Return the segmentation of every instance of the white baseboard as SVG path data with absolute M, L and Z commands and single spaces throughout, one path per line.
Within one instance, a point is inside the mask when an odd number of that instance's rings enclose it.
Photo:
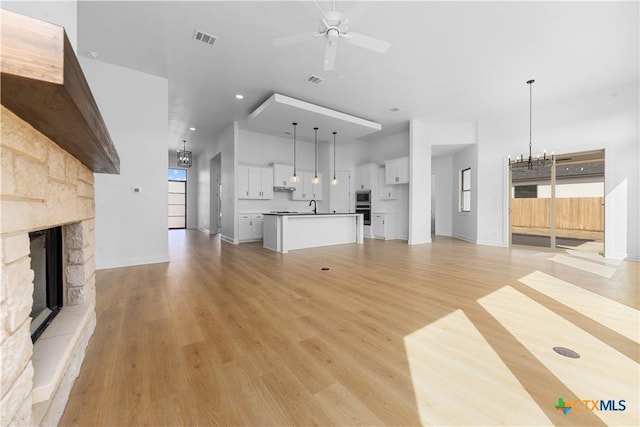
M 452 236 L 454 238 L 476 244 L 476 239 L 466 236 L 455 233 L 453 233 Z
M 135 258 L 119 259 L 114 259 L 100 260 L 96 259 L 96 270 L 124 267 L 160 263 L 165 263 L 170 261 L 168 255 L 163 255 L 161 256 L 155 256 Z
M 605 259 L 621 260 L 625 260 L 625 259 L 629 260 L 633 260 L 633 258 L 628 256 L 628 254 L 624 253 L 605 253 Z
M 476 244 L 480 245 L 498 247 L 508 247 L 508 245 L 501 241 L 480 240 L 479 240 L 475 242 L 477 243 Z
M 238 244 L 240 242 L 237 242 L 233 239 L 223 234 L 220 234 L 221 240 L 222 240 L 228 243 L 234 244 Z
M 210 234 L 210 230 L 206 228 L 202 227 L 197 227 L 197 230 L 202 232 L 206 234 Z

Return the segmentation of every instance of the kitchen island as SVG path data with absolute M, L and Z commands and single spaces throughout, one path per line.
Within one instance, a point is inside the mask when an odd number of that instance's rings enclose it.
M 351 213 L 291 213 L 286 213 L 265 213 L 263 227 L 263 247 L 281 253 L 286 253 L 290 250 L 351 243 L 363 244 L 363 215 Z

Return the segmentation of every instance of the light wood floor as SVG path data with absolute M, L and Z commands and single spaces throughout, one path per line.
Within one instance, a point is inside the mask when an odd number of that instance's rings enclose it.
M 484 247 L 438 236 L 432 244 L 409 246 L 403 241 L 368 241 L 363 245 L 348 245 L 293 251 L 284 255 L 265 250 L 258 243 L 231 245 L 196 231 L 170 231 L 170 263 L 98 271 L 97 276 L 97 326 L 61 422 L 62 426 L 139 425 L 320 425 L 519 424 L 594 425 L 634 423 L 639 401 L 636 391 L 639 364 L 638 325 L 640 264 L 623 261 L 614 265 L 598 259 L 579 260 L 616 269 L 610 278 L 581 269 L 582 263 L 552 262 L 554 254 L 516 249 Z M 566 415 L 554 408 L 560 396 L 566 401 L 581 399 L 626 399 L 628 418 L 605 418 L 593 411 L 573 411 Z M 611 311 L 624 306 L 630 312 L 607 326 L 598 321 L 607 314 L 591 315 L 602 300 Z M 607 389 L 600 389 L 588 377 L 607 378 L 603 373 L 616 369 L 632 377 L 627 381 L 616 377 Z M 574 348 L 583 358 L 567 359 L 550 351 L 550 344 Z M 610 359 L 603 366 L 593 365 L 591 355 L 604 350 Z M 623 334 L 614 330 L 617 321 L 627 326 Z M 573 308 L 572 301 L 579 299 L 584 303 Z

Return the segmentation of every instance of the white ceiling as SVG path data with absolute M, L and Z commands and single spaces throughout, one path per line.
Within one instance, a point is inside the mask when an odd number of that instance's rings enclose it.
M 349 18 L 350 30 L 391 42 L 391 48 L 383 55 L 345 43 L 339 44 L 335 70 L 323 72 L 324 43 L 319 39 L 296 45 L 275 48 L 272 39 L 317 30 L 319 11 L 310 1 L 165 2 L 78 1 L 78 53 L 98 52 L 98 60 L 169 78 L 169 149 L 176 149 L 185 137 L 196 154 L 231 120 L 242 120 L 275 92 L 380 123 L 383 130 L 363 139 L 373 139 L 407 129 L 409 119 L 415 117 L 433 123 L 463 123 L 515 109 L 528 110 L 528 79 L 535 78 L 534 103 L 541 105 L 638 81 L 639 67 L 638 2 L 339 2 L 335 6 Z M 192 39 L 195 28 L 216 35 L 217 42 L 212 47 Z M 325 79 L 318 85 L 306 81 L 313 73 Z M 331 7 L 329 2 L 319 2 L 326 11 Z M 243 100 L 234 99 L 237 92 L 245 95 Z M 388 111 L 399 106 L 400 112 Z
M 319 141 L 333 141 L 332 131 L 337 132 L 336 141 L 348 141 L 361 138 L 381 130 L 381 125 L 358 117 L 322 107 L 279 94 L 274 94 L 250 114 L 244 125 L 245 129 L 282 137 L 284 133 L 289 134 L 293 132 L 292 122 L 296 123 L 296 135 L 299 140 L 315 141 L 316 136 Z

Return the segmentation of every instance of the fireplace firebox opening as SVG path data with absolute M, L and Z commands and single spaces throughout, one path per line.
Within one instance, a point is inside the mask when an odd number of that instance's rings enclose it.
M 30 245 L 31 268 L 34 272 L 34 279 L 33 302 L 31 314 L 31 338 L 34 343 L 62 308 L 63 304 L 63 272 L 62 259 L 63 255 L 62 242 L 62 226 L 29 233 Z

